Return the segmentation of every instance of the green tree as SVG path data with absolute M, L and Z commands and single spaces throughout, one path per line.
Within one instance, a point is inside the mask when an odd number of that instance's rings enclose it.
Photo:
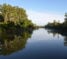
M 0 10 L 1 14 L 4 18 L 4 23 L 6 23 L 7 25 L 8 21 L 10 22 L 14 22 L 15 25 L 19 24 L 20 26 L 22 22 L 22 26 L 26 28 L 26 27 L 34 25 L 33 24 L 28 18 L 26 12 L 26 10 L 17 6 L 12 6 L 8 4 L 2 4 L 4 5 L 0 5 Z

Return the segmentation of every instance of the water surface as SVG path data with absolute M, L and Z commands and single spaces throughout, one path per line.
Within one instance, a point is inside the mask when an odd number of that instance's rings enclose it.
M 10 35 L 7 36 L 7 34 L 5 35 L 6 34 L 2 35 L 4 34 L 0 35 L 0 41 L 1 39 L 0 46 L 0 59 L 67 59 L 67 36 L 66 35 L 64 36 L 59 33 L 50 32 L 47 30 L 42 28 L 40 29 L 35 30 L 31 33 L 27 32 L 22 33 L 22 35 L 12 35 L 14 36 Z M 11 40 L 9 39 L 12 38 Z

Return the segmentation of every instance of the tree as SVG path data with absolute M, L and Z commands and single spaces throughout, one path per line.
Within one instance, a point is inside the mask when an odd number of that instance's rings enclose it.
M 65 23 L 67 23 L 67 13 L 65 13 Z
M 17 6 L 12 6 L 8 4 L 2 4 L 4 5 L 0 5 L 0 10 L 2 14 L 1 14 L 4 18 L 4 23 L 8 24 L 6 23 L 10 22 L 14 22 L 15 25 L 20 24 L 20 26 L 22 22 L 23 23 L 23 27 L 28 27 L 26 26 L 32 25 L 32 23 L 28 18 L 26 12 L 26 10 Z
M 64 27 L 67 27 L 67 13 L 65 13 L 65 18 L 63 24 Z

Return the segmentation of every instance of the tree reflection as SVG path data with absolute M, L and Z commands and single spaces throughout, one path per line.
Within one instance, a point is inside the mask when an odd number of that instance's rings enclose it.
M 67 46 L 67 36 L 65 36 L 64 39 L 64 46 Z
M 67 46 L 67 32 L 60 31 L 56 30 L 47 30 L 49 35 L 51 33 L 52 33 L 54 38 L 57 34 L 58 38 L 59 38 L 59 35 L 62 35 L 64 38 L 64 46 Z
M 14 32 L 13 30 L 8 30 L 2 29 L 4 30 L 0 29 L 0 55 L 8 55 L 12 53 L 22 49 L 26 47 L 25 46 L 27 41 L 27 39 L 31 37 L 32 31 L 28 32 L 30 31 L 21 31 L 19 30 Z
M 52 33 L 53 34 L 53 38 L 54 37 L 57 35 L 59 39 L 59 33 L 56 31 L 52 30 L 48 30 L 48 34 Z

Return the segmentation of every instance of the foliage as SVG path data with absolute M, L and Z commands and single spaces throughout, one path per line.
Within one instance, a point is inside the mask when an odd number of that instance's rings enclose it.
M 55 19 L 53 23 L 49 23 L 44 27 L 49 28 L 50 28 L 54 29 L 67 31 L 67 13 L 65 13 L 65 18 L 63 23 L 56 22 Z
M 26 28 L 30 26 L 34 27 L 33 26 L 33 22 L 32 24 L 31 20 L 28 19 L 26 12 L 24 9 L 17 6 L 12 6 L 8 4 L 2 4 L 4 5 L 0 5 L 0 23 L 2 23 L 2 22 L 6 24 L 9 24 L 7 23 L 11 24 L 14 23 L 14 25 L 19 25 L 24 28 Z M 13 22 L 11 23 L 9 22 Z

